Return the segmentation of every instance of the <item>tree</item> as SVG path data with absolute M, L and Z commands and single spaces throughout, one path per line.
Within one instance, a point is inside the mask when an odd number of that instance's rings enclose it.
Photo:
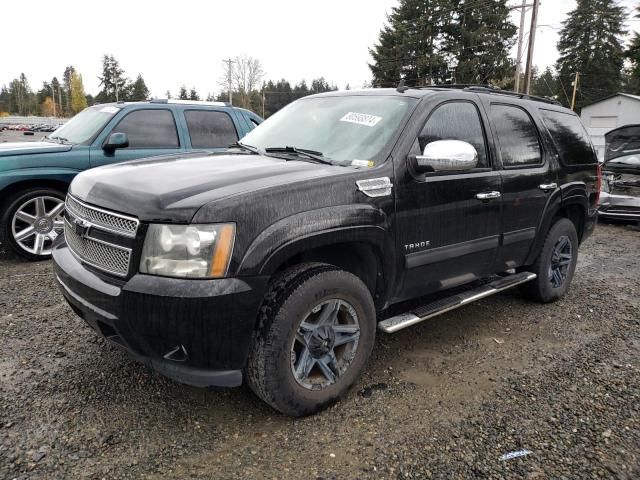
M 445 39 L 443 46 L 443 53 L 451 60 L 450 65 L 452 72 L 451 80 L 461 84 L 497 82 L 508 76 L 512 75 L 514 63 L 509 56 L 510 48 L 514 45 L 517 28 L 509 19 L 510 11 L 506 4 L 506 0 L 495 0 L 491 2 L 491 7 L 481 7 L 466 0 L 451 0 L 453 9 L 451 19 L 444 25 Z
M 636 32 L 633 37 L 630 45 L 624 55 L 630 60 L 631 67 L 626 80 L 625 88 L 629 93 L 640 94 L 640 33 Z M 640 5 L 636 9 L 635 19 L 640 19 Z
M 125 99 L 127 92 L 125 88 L 129 80 L 124 76 L 124 70 L 119 66 L 119 62 L 115 59 L 113 55 L 108 55 L 104 54 L 102 59 L 103 69 L 103 74 L 99 78 L 102 89 L 96 97 L 99 103 L 112 102 Z M 121 93 L 125 93 L 121 99 Z
M 179 94 L 178 98 L 181 100 L 187 100 L 188 98 L 187 90 L 184 84 L 180 88 Z
M 189 96 L 189 100 L 196 100 L 196 101 L 200 100 L 200 98 L 194 86 L 190 89 Z
M 538 74 L 535 68 L 533 70 L 531 92 L 533 95 L 545 97 L 560 98 L 558 94 L 560 86 L 555 72 L 548 66 L 543 73 L 539 75 Z
M 74 70 L 71 74 L 70 83 L 71 108 L 71 112 L 75 114 L 83 110 L 87 107 L 87 101 L 82 79 L 82 76 Z
M 378 43 L 369 50 L 374 62 L 369 65 L 374 78 L 374 86 L 396 86 L 401 78 L 409 85 L 422 85 L 457 82 L 481 83 L 500 82 L 511 70 L 513 62 L 509 58 L 509 50 L 515 41 L 516 28 L 509 19 L 509 9 L 505 0 L 489 0 L 480 8 L 477 1 L 459 0 L 400 0 L 399 5 L 393 9 L 380 33 Z
M 623 23 L 625 19 L 624 9 L 616 4 L 614 0 L 577 0 L 577 6 L 563 23 L 558 44 L 559 57 L 556 66 L 561 89 L 569 89 L 577 73 L 581 73 L 577 99 L 577 108 L 603 97 L 617 92 L 621 87 L 624 52 L 622 41 L 625 31 Z M 565 103 L 565 95 L 561 94 L 558 98 Z
M 44 100 L 41 105 L 40 111 L 43 116 L 54 116 L 56 112 L 55 111 L 54 103 L 52 99 L 50 99 L 52 98 L 47 96 Z
M 72 112 L 71 98 L 72 94 L 71 78 L 76 69 L 72 66 L 67 66 L 64 71 L 63 76 L 63 83 L 64 87 L 63 94 L 65 100 L 63 110 L 66 116 L 70 116 Z
M 172 97 L 171 93 L 168 89 L 165 94 L 167 99 L 171 99 Z
M 141 74 L 138 74 L 137 78 L 133 83 L 131 89 L 131 94 L 128 100 L 135 101 L 143 101 L 148 99 L 150 95 L 150 92 Z
M 233 90 L 238 93 L 239 100 L 238 102 L 240 106 L 247 108 L 251 107 L 250 97 L 252 92 L 256 90 L 258 85 L 264 76 L 264 72 L 261 63 L 258 59 L 244 55 L 235 57 L 232 69 L 232 82 Z

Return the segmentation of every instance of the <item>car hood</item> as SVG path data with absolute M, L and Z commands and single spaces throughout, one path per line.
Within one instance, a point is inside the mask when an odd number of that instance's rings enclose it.
M 55 153 L 70 151 L 73 145 L 67 145 L 50 142 L 14 142 L 12 143 L 0 143 L 0 157 L 12 156 L 17 155 Z
M 189 222 L 200 207 L 216 200 L 255 191 L 311 179 L 338 175 L 352 168 L 317 164 L 301 161 L 295 161 L 258 155 L 236 154 L 213 154 L 204 156 L 198 153 L 190 155 L 167 156 L 144 159 L 88 170 L 76 176 L 70 187 L 70 193 L 84 202 L 108 209 L 135 216 L 144 221 L 162 221 L 180 223 Z

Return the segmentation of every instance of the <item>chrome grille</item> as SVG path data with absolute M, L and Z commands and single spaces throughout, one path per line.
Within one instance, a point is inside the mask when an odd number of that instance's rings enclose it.
M 69 195 L 66 197 L 66 208 L 72 215 L 83 219 L 97 226 L 102 227 L 107 230 L 130 237 L 135 237 L 139 223 L 137 219 L 118 214 L 87 205 Z
M 73 253 L 80 258 L 81 261 L 100 269 L 119 276 L 126 276 L 128 272 L 131 255 L 131 250 L 127 248 L 118 246 L 88 237 L 84 237 L 76 233 L 74 226 L 65 218 L 65 228 L 64 233 L 67 244 Z

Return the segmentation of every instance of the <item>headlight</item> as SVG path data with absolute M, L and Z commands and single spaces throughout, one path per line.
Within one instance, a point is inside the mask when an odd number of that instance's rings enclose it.
M 235 236 L 235 224 L 181 225 L 151 224 L 148 229 L 144 243 L 140 265 L 140 272 L 149 274 L 174 277 L 209 278 L 218 278 L 226 276 L 233 248 Z

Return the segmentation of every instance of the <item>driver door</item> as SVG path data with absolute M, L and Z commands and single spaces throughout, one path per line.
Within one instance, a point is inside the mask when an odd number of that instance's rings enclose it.
M 101 136 L 91 148 L 90 162 L 92 167 L 152 156 L 177 153 L 184 151 L 180 141 L 175 119 L 171 110 L 164 108 L 134 109 L 122 117 L 106 136 Z M 111 133 L 125 133 L 129 141 L 129 147 L 112 150 L 106 150 L 102 147 Z
M 501 222 L 501 200 L 502 189 L 500 173 L 493 169 L 487 138 L 488 130 L 478 105 L 468 100 L 454 100 L 439 104 L 433 108 L 412 147 L 411 154 L 421 156 L 427 144 L 439 140 L 460 140 L 473 145 L 478 153 L 477 167 L 463 172 L 445 172 L 420 174 L 408 171 L 404 180 L 397 182 L 398 248 L 403 255 L 405 276 L 400 298 L 411 298 L 463 284 L 494 272 L 499 246 Z

